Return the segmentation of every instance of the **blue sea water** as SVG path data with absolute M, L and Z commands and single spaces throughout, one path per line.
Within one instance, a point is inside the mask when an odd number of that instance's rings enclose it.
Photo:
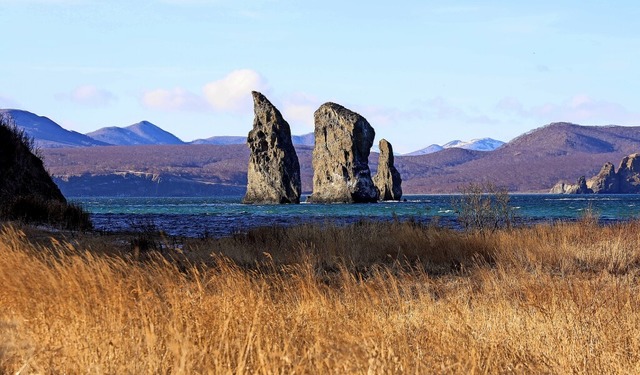
M 297 205 L 247 205 L 241 203 L 242 196 L 199 198 L 162 198 L 86 197 L 70 198 L 73 202 L 81 204 L 90 214 L 97 230 L 108 231 L 142 230 L 149 227 L 164 231 L 170 235 L 194 237 L 209 236 L 224 236 L 261 226 L 282 225 L 292 225 L 304 223 L 333 223 L 342 224 L 356 222 L 363 219 L 372 220 L 413 220 L 424 224 L 436 219 L 441 226 L 459 227 L 454 202 L 458 195 L 409 195 L 404 202 L 386 202 L 367 204 L 320 204 L 304 203 Z M 510 196 L 510 202 L 518 222 L 526 224 L 546 221 L 577 220 L 589 210 L 594 213 L 605 223 L 640 218 L 640 195 L 561 195 L 539 194 L 516 194 Z
M 297 205 L 246 205 L 241 203 L 242 196 L 198 198 L 166 197 L 162 198 L 88 197 L 71 198 L 73 202 L 81 204 L 91 215 L 96 229 L 106 231 L 124 231 L 152 227 L 172 235 L 193 237 L 208 236 L 225 236 L 255 227 L 277 225 L 293 225 L 303 223 L 334 223 L 341 224 L 355 222 L 363 219 L 383 221 L 397 220 L 413 220 L 424 224 L 437 219 L 440 225 L 455 227 L 459 225 L 456 219 L 454 200 L 460 197 L 455 195 L 415 195 L 406 197 L 406 202 L 384 202 L 369 204 L 316 204 L 304 203 Z M 560 195 L 538 194 L 516 194 L 510 196 L 510 203 L 519 222 L 524 223 L 564 220 L 577 220 L 588 211 L 595 213 L 604 223 L 640 218 L 640 195 Z

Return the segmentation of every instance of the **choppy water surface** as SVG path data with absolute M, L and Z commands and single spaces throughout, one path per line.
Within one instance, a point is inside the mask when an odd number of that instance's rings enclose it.
M 240 196 L 201 198 L 156 198 L 84 197 L 71 199 L 89 211 L 97 229 L 109 231 L 134 230 L 151 225 L 172 235 L 189 236 L 221 236 L 243 231 L 252 227 L 276 225 L 291 225 L 311 222 L 344 224 L 364 219 L 375 220 L 413 220 L 425 223 L 437 218 L 441 225 L 457 227 L 453 200 L 460 196 L 452 195 L 415 195 L 405 197 L 408 201 L 370 204 L 318 204 L 280 205 L 243 205 Z M 640 217 L 640 195 L 600 195 L 578 196 L 535 194 L 511 195 L 511 205 L 514 209 L 519 221 L 526 223 L 557 220 L 577 220 L 588 210 L 595 212 L 601 220 L 606 222 L 627 220 Z

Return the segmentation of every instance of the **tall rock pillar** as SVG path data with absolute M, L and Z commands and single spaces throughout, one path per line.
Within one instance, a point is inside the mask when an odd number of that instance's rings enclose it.
M 314 170 L 313 185 L 313 193 L 309 198 L 309 202 L 334 202 L 351 203 L 374 202 L 378 200 L 378 192 L 373 183 L 368 163 L 368 159 L 375 135 L 375 131 L 364 117 L 335 103 L 325 103 L 314 113 L 315 129 L 315 147 L 313 153 L 313 166 Z
M 255 116 L 252 130 L 248 133 L 247 142 L 251 152 L 249 160 L 247 179 L 248 177 L 247 191 L 242 203 L 280 204 L 285 203 L 299 203 L 301 191 L 300 168 L 298 158 L 291 139 L 291 133 L 289 125 L 284 119 L 278 109 L 270 103 L 268 99 L 259 92 L 253 91 L 254 109 Z
M 400 174 L 394 166 L 394 158 L 392 145 L 386 140 L 382 139 L 379 143 L 379 148 L 380 150 L 378 168 L 377 172 L 373 179 L 375 185 L 379 192 L 379 199 L 383 201 L 395 200 L 397 201 L 401 199 L 402 193 L 401 184 L 402 182 Z

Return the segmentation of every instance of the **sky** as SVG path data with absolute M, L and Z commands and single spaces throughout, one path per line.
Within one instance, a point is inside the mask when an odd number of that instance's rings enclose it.
M 253 112 L 250 90 L 262 91 L 282 113 L 296 135 L 313 132 L 313 113 L 323 102 L 334 101 L 364 116 L 376 130 L 376 142 L 383 137 L 393 144 L 395 152 L 405 153 L 453 140 L 489 137 L 504 141 L 551 122 L 564 121 L 587 125 L 640 125 L 640 3 L 633 1 L 428 1 L 416 1 L 176 0 L 0 0 L 0 108 L 24 109 L 48 117 L 68 129 L 86 133 L 107 126 L 126 126 L 146 119 L 186 141 L 223 135 L 246 135 L 252 126 Z

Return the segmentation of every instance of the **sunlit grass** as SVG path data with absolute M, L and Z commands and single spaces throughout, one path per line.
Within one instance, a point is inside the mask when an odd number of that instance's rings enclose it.
M 130 242 L 94 236 L 59 239 L 25 228 L 5 226 L 0 236 L 0 373 L 353 373 L 640 373 L 640 248 L 640 222 L 601 228 L 591 221 L 473 234 L 400 223 L 362 223 L 349 227 L 317 226 L 260 229 L 235 238 L 190 240 L 173 249 L 174 243 L 160 243 L 161 252 L 129 253 Z

